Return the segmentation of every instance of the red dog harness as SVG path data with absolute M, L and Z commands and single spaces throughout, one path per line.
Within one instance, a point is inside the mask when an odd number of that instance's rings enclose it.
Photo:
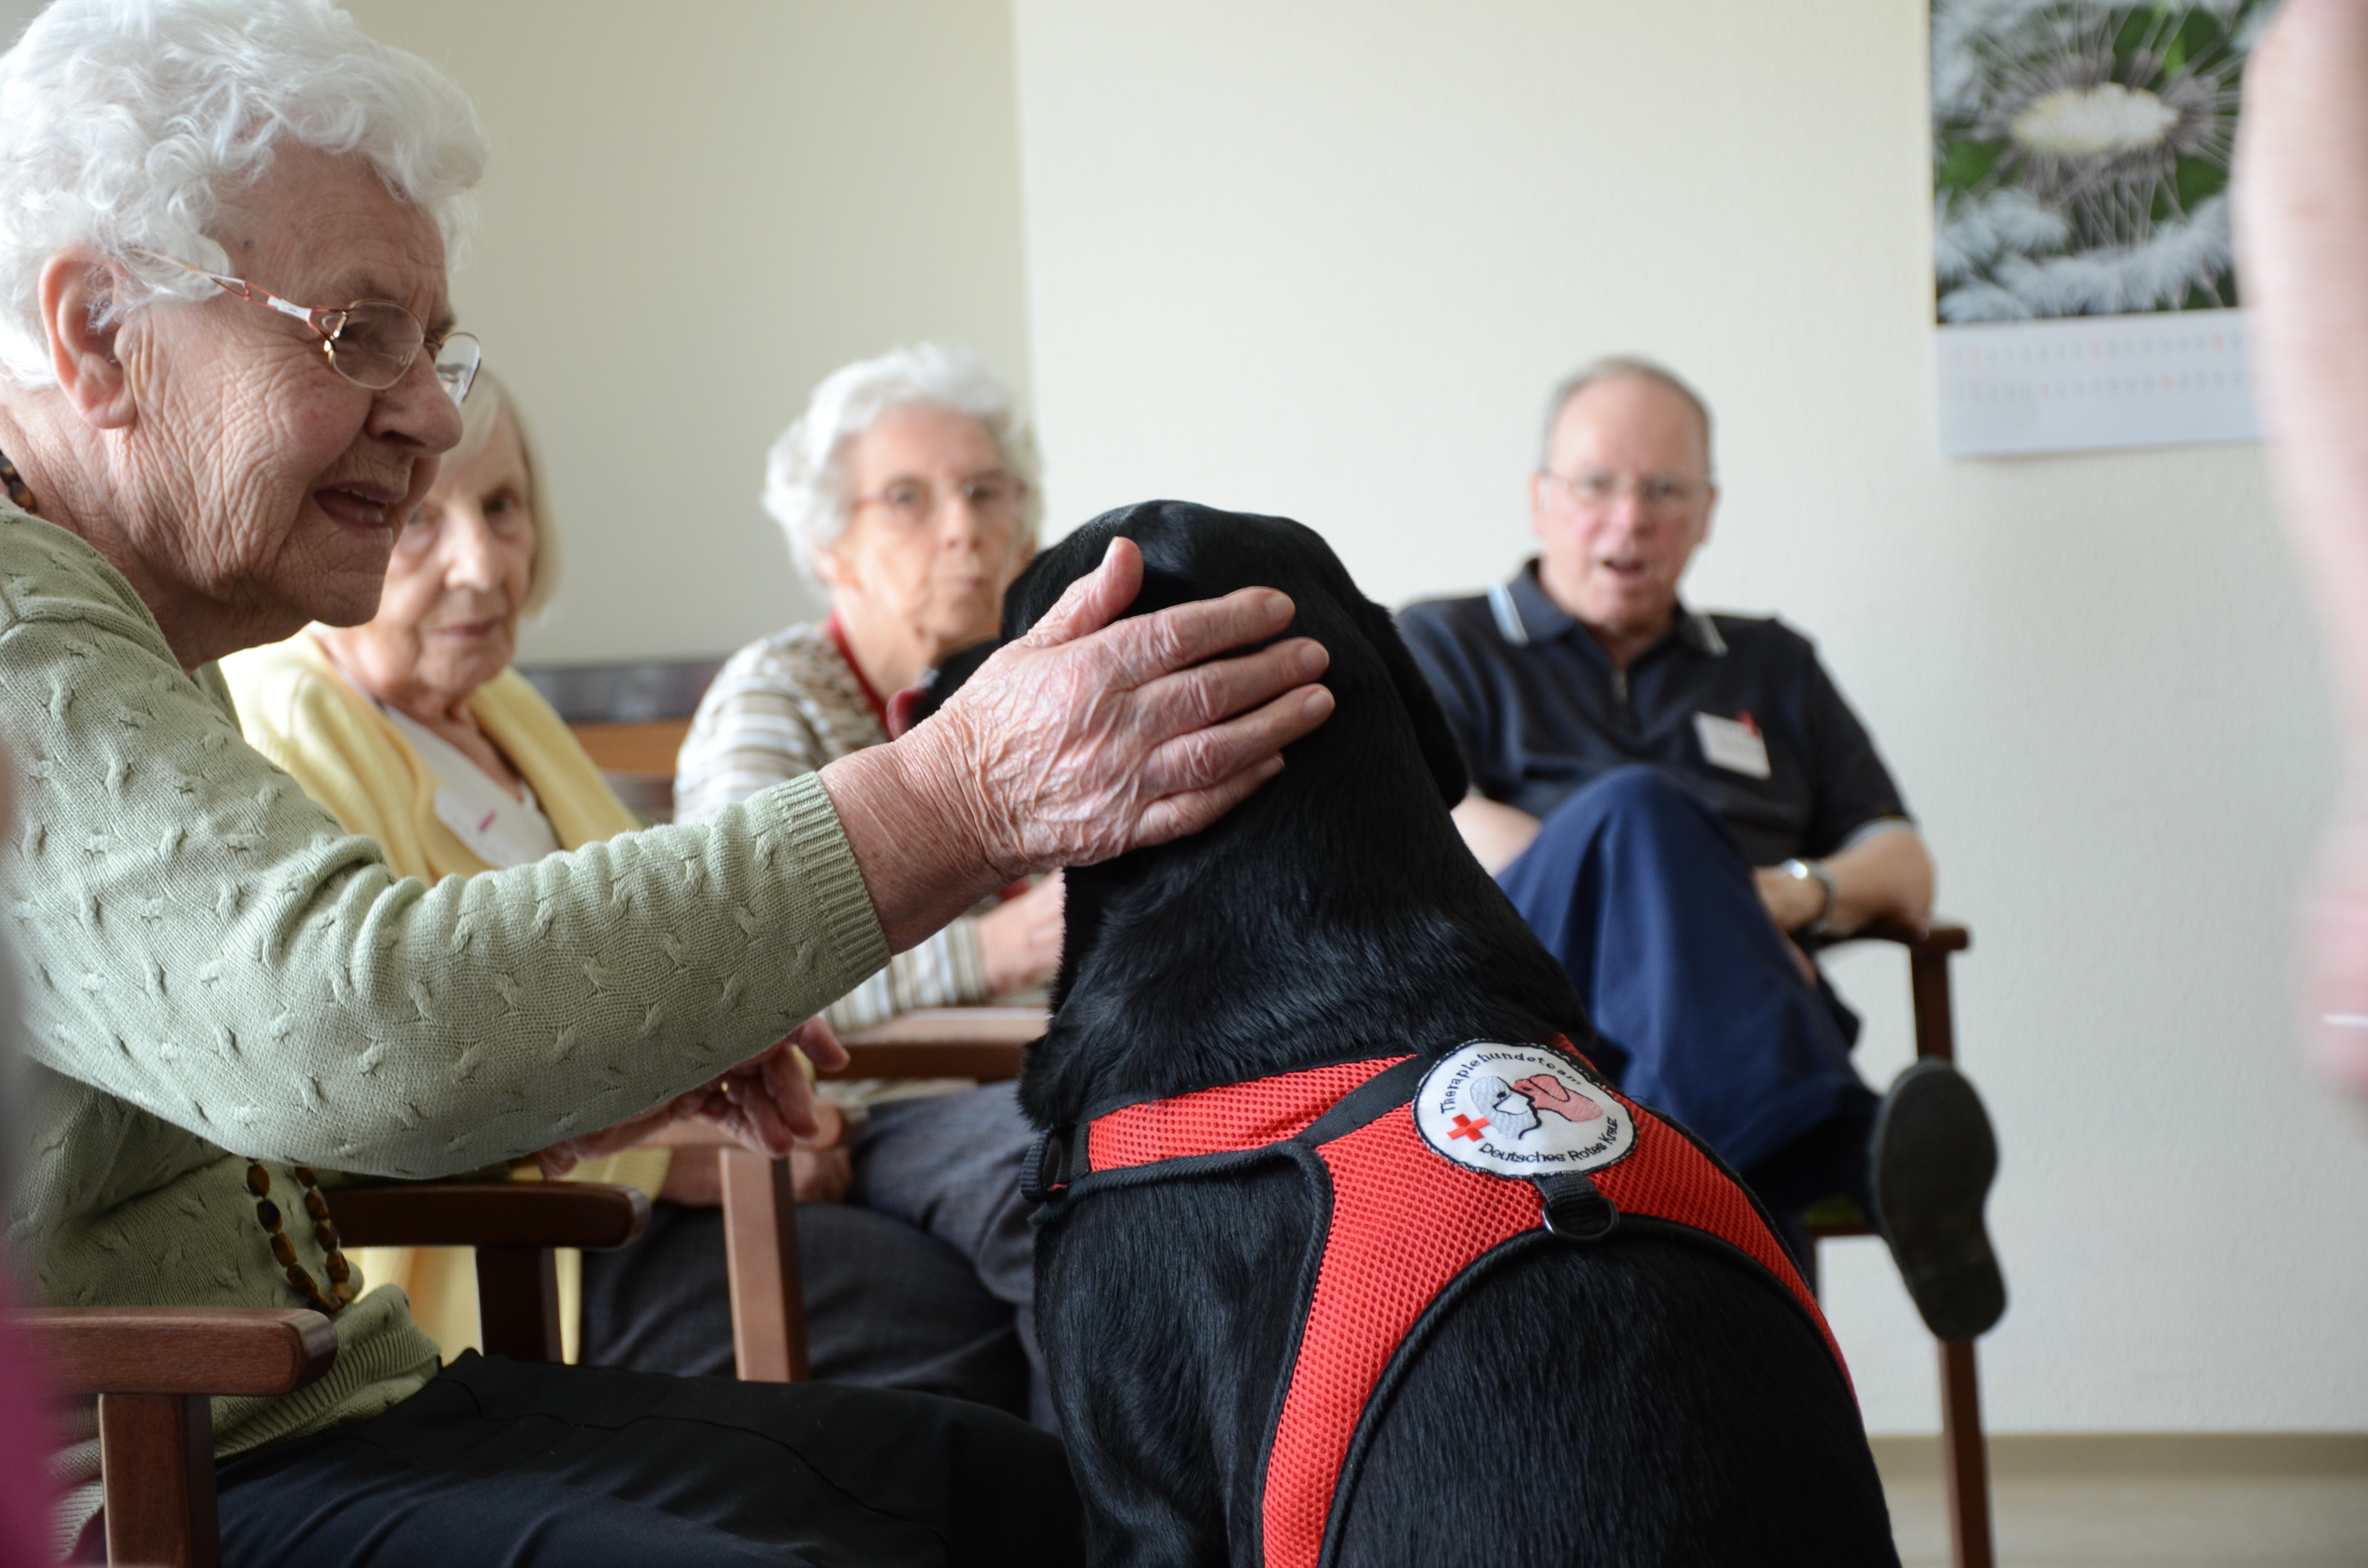
M 1123 1107 L 1090 1119 L 1082 1137 L 1040 1143 L 1035 1188 L 1073 1201 L 1095 1187 L 1213 1172 L 1279 1153 L 1318 1161 L 1331 1197 L 1313 1288 L 1266 1461 L 1262 1498 L 1263 1561 L 1268 1568 L 1316 1568 L 1323 1559 L 1340 1479 L 1378 1384 L 1426 1312 L 1486 1254 L 1542 1228 L 1584 1242 L 1600 1241 L 1624 1222 L 1732 1248 L 1774 1279 L 1816 1326 L 1847 1385 L 1848 1372 L 1816 1303 L 1748 1195 L 1690 1136 L 1616 1094 L 1569 1048 L 1476 1042 L 1437 1056 L 1383 1058 L 1321 1067 Z

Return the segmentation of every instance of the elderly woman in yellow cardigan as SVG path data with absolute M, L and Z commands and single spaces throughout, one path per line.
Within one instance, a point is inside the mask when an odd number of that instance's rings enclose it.
M 481 377 L 465 408 L 464 434 L 426 501 L 399 534 L 375 619 L 342 631 L 318 624 L 286 642 L 222 661 L 250 741 L 354 831 L 380 841 L 391 869 L 429 881 L 512 867 L 638 826 L 555 713 L 510 665 L 520 620 L 550 599 L 556 576 L 556 536 L 535 501 L 535 466 L 517 409 L 491 377 Z M 872 1319 L 851 1335 L 817 1321 L 817 1373 L 892 1384 L 1015 1403 L 1021 1360 L 995 1303 L 935 1241 L 884 1215 L 834 1211 L 811 1223 L 830 1253 L 809 1285 L 820 1320 L 836 1309 Z M 476 1279 L 465 1252 L 374 1247 L 359 1259 L 368 1280 L 400 1285 L 448 1359 L 476 1344 Z M 635 1149 L 575 1167 L 571 1178 L 629 1183 L 678 1206 L 712 1206 L 692 1172 L 671 1176 L 664 1149 Z M 823 1105 L 824 1135 L 791 1156 L 802 1201 L 830 1201 L 847 1190 L 848 1162 L 839 1111 Z M 600 1346 L 633 1346 L 712 1329 L 610 1321 L 637 1306 L 630 1279 L 601 1294 Z M 569 1360 L 583 1344 L 583 1259 L 562 1255 L 562 1326 Z M 897 1290 L 897 1309 L 878 1300 L 882 1262 Z M 875 1289 L 848 1278 L 850 1255 L 862 1259 Z M 905 1324 L 880 1324 L 909 1305 Z
M 399 536 L 376 619 L 354 629 L 313 628 L 284 643 L 250 650 L 222 662 L 249 740 L 355 832 L 379 840 L 393 871 L 427 881 L 512 867 L 638 827 L 555 713 L 509 665 L 519 619 L 546 604 L 557 579 L 557 538 L 534 508 L 532 466 L 523 428 L 491 377 L 483 377 L 464 414 L 463 444 L 446 460 L 438 486 Z M 366 1278 L 404 1287 L 417 1322 L 437 1339 L 447 1359 L 478 1345 L 473 1266 L 466 1250 L 390 1248 L 358 1253 Z M 575 1179 L 628 1182 L 657 1196 L 669 1168 L 666 1150 L 632 1150 L 575 1167 Z M 577 1254 L 562 1258 L 564 1337 L 569 1361 L 575 1358 L 579 1321 Z

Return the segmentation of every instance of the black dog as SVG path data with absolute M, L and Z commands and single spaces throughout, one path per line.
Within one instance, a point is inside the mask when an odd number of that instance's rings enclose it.
M 1042 1129 L 1039 1319 L 1065 1436 L 1101 1564 L 1633 1564 L 1896 1563 L 1883 1496 L 1846 1376 L 1755 1206 L 1685 1136 L 1615 1097 L 1582 1063 L 1592 1034 L 1571 982 L 1465 849 L 1448 814 L 1466 778 L 1445 721 L 1384 610 L 1363 597 L 1322 539 L 1298 524 L 1162 501 L 1104 515 L 1040 557 L 1010 591 L 1003 633 L 1021 634 L 1123 534 L 1144 551 L 1147 581 L 1131 614 L 1262 585 L 1292 595 L 1301 633 L 1328 648 L 1335 716 L 1287 753 L 1285 772 L 1203 834 L 1067 874 L 1065 949 L 1049 1033 L 1031 1053 L 1021 1098 Z M 1729 1217 L 1710 1232 L 1655 1217 L 1633 1177 L 1658 1158 Z M 1504 1135 L 1508 1151 L 1561 1140 L 1576 1173 L 1518 1180 L 1475 1172 L 1462 1143 Z M 1444 1185 L 1517 1218 L 1443 1265 Z M 1394 1140 L 1388 1172 L 1357 1187 L 1343 1152 Z M 934 707 L 985 654 L 951 660 L 922 705 Z M 1363 1358 L 1367 1381 L 1344 1395 L 1325 1368 Z M 1378 1324 L 1379 1348 L 1349 1343 Z

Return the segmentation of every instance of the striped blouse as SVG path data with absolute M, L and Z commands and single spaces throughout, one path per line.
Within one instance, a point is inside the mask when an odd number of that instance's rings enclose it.
M 676 789 L 677 821 L 697 822 L 775 783 L 814 771 L 845 755 L 888 740 L 877 700 L 843 653 L 827 621 L 793 626 L 744 647 L 725 664 L 701 700 L 677 760 Z M 855 1029 L 917 1007 L 973 1005 L 988 1000 L 975 920 L 966 916 L 891 961 L 827 1009 L 825 1016 L 837 1030 Z

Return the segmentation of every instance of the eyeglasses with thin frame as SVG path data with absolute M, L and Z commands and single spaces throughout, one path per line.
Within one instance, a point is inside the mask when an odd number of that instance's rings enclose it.
M 320 336 L 326 361 L 344 379 L 369 391 L 384 391 L 397 384 L 424 348 L 429 352 L 436 378 L 457 405 L 466 399 L 482 360 L 482 347 L 472 334 L 450 332 L 432 343 L 418 318 L 400 302 L 363 299 L 338 309 L 307 307 L 287 301 L 243 279 L 216 273 L 143 248 L 136 255 L 179 267 L 213 283 L 231 295 L 301 322 Z
M 1622 494 L 1632 494 L 1642 507 L 1665 512 L 1683 508 L 1706 492 L 1705 483 L 1663 474 L 1649 474 L 1628 479 L 1600 470 L 1589 470 L 1574 476 L 1541 469 L 1540 477 L 1560 491 L 1573 506 L 1588 510 L 1602 510 L 1616 503 Z
M 980 525 L 991 528 L 1009 527 L 1016 522 L 1027 494 L 1026 483 L 1008 474 L 993 473 L 966 480 L 954 486 L 951 494 L 965 502 Z M 894 480 L 875 494 L 853 498 L 852 507 L 876 506 L 885 508 L 900 525 L 916 530 L 937 520 L 948 501 L 929 481 L 915 478 Z

